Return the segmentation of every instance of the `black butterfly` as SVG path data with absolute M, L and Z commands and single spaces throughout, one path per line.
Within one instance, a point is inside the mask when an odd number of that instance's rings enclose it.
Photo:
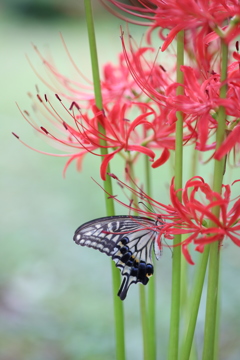
M 160 228 L 164 223 L 160 220 L 153 220 L 148 218 L 136 216 L 111 216 L 96 219 L 88 222 L 80 226 L 75 232 L 73 239 L 79 245 L 91 247 L 111 256 L 116 265 L 120 269 L 123 279 L 118 294 L 121 300 L 125 300 L 130 285 L 134 283 L 140 282 L 144 285 L 148 284 L 149 278 L 153 273 L 152 252 L 153 247 L 157 260 L 160 256 L 160 250 L 156 240 L 158 234 L 157 227 Z

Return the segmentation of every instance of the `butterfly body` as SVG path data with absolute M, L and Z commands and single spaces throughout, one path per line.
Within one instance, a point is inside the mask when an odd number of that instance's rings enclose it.
M 154 272 L 152 261 L 152 249 L 154 248 L 155 255 L 158 259 L 161 253 L 156 241 L 158 234 L 157 228 L 163 224 L 161 221 L 138 216 L 112 216 L 96 219 L 88 222 L 80 226 L 76 231 L 73 238 L 76 244 L 93 248 L 105 253 L 112 258 L 116 265 L 120 270 L 123 277 L 122 283 L 118 293 L 119 296 L 123 301 L 131 284 L 139 282 L 145 285 L 148 283 L 149 278 Z

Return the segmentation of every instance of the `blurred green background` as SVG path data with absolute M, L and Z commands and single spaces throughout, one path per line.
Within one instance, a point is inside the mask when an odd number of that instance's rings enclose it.
M 71 239 L 75 230 L 83 222 L 106 215 L 103 192 L 90 178 L 99 180 L 99 158 L 91 156 L 85 158 L 82 172 L 78 174 L 73 163 L 69 168 L 66 178 L 62 178 L 62 170 L 65 163 L 64 159 L 45 156 L 27 149 L 11 135 L 12 130 L 29 144 L 39 149 L 52 150 L 49 146 L 43 143 L 22 117 L 17 108 L 15 102 L 23 109 L 31 109 L 31 102 L 27 95 L 28 90 L 34 94 L 36 85 L 44 92 L 44 86 L 31 69 L 26 59 L 26 53 L 40 74 L 44 69 L 32 47 L 32 42 L 44 53 L 50 51 L 63 73 L 71 75 L 73 69 L 66 55 L 59 34 L 61 32 L 73 57 L 81 70 L 91 78 L 86 28 L 82 1 L 6 1 L 1 3 L 0 23 L 1 53 L 0 80 L 1 92 L 0 102 L 1 122 L 1 220 L 0 300 L 0 360 L 7 360 L 56 360 L 72 359 L 89 360 L 109 360 L 114 358 L 114 337 L 110 261 L 105 255 L 87 248 L 77 247 Z M 240 266 L 238 249 L 227 240 L 222 249 L 221 293 L 220 344 L 220 359 L 238 360 L 240 355 L 239 342 L 240 316 L 239 311 L 240 290 L 238 282 Z M 155 278 L 157 285 L 157 322 L 159 359 L 166 359 L 169 319 L 171 276 L 171 251 L 165 247 L 161 261 L 156 266 Z M 100 64 L 110 61 L 117 63 L 117 55 L 121 50 L 119 25 L 124 24 L 107 13 L 97 1 L 93 1 L 95 13 L 97 38 Z M 138 286 L 132 286 L 125 303 L 126 341 L 127 359 L 142 359 L 142 346 L 139 313 Z M 168 203 L 167 191 L 171 170 L 167 166 L 153 171 L 154 197 L 160 201 Z M 197 346 L 200 353 L 203 335 L 204 300 L 200 310 L 196 339 Z M 124 180 L 123 164 L 117 160 L 111 171 Z M 142 36 L 143 30 L 131 26 L 131 32 L 139 41 Z M 211 179 L 211 167 L 205 165 L 201 172 L 207 179 Z M 226 176 L 233 180 L 239 177 L 239 170 L 235 170 Z M 117 214 L 127 214 L 126 209 L 117 206 Z M 144 177 L 139 163 L 137 174 L 140 180 Z M 189 161 L 185 169 L 185 180 L 189 175 Z M 119 188 L 115 187 L 115 194 L 120 193 Z M 239 193 L 236 185 L 235 196 Z

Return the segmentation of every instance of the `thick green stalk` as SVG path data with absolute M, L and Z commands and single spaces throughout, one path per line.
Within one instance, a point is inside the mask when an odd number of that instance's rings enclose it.
M 198 313 L 204 282 L 206 271 L 209 255 L 209 245 L 206 245 L 203 253 L 201 256 L 201 261 L 198 268 L 195 279 L 190 301 L 189 303 L 190 315 L 189 323 L 186 335 L 184 341 L 181 353 L 181 360 L 188 360 L 190 356 L 194 335 L 197 319 Z
M 156 358 L 156 303 L 155 286 L 156 288 L 155 276 L 153 276 L 150 280 L 148 286 L 148 317 L 149 345 L 149 360 L 155 360 Z M 150 168 L 149 159 L 146 155 L 145 158 L 145 180 L 146 192 L 150 197 L 152 196 L 151 191 L 151 185 Z M 155 259 L 153 259 L 153 264 L 155 264 Z
M 171 306 L 170 332 L 169 337 L 169 341 L 168 360 L 177 360 L 178 358 L 179 328 L 180 312 L 180 300 L 181 288 L 180 284 L 181 276 L 181 247 L 177 246 L 181 241 L 181 235 L 175 235 L 174 240 L 173 256 L 172 267 L 172 283 Z M 182 179 L 183 157 L 182 155 L 183 151 L 183 116 L 181 112 L 177 112 L 176 136 L 175 149 L 175 189 L 179 189 L 182 188 Z M 183 83 L 183 74 L 180 69 L 180 67 L 184 62 L 184 31 L 178 32 L 177 41 L 177 82 Z M 184 88 L 180 87 L 177 90 L 177 95 L 181 94 Z M 179 199 L 181 202 L 181 194 L 179 191 Z
M 208 278 L 207 300 L 206 309 L 205 324 L 204 335 L 203 360 L 213 359 L 215 343 L 216 321 L 217 302 L 218 294 L 219 263 L 219 242 L 215 242 L 210 245 L 209 273 Z M 221 161 L 214 160 L 213 190 L 221 195 L 225 159 L 219 160 Z M 216 134 L 216 148 L 217 150 L 224 140 L 225 136 L 225 123 L 226 115 L 224 107 L 220 107 L 217 118 L 218 122 L 218 126 Z M 221 79 L 222 82 L 227 79 L 228 51 L 228 47 L 222 39 L 221 46 L 221 56 L 222 60 Z M 225 84 L 221 87 L 220 94 L 220 98 L 226 98 L 227 90 L 227 84 Z M 219 206 L 213 207 L 212 213 L 219 219 L 220 210 Z M 210 222 L 209 227 L 213 227 L 217 225 L 213 222 Z
M 120 274 L 119 270 L 115 266 L 115 264 L 111 261 L 113 288 L 114 313 L 115 319 L 116 348 L 116 356 L 117 360 L 125 360 L 125 350 L 124 327 L 124 321 L 123 304 L 121 300 L 117 297 L 117 293 L 120 285 Z M 99 109 L 103 109 L 102 100 L 101 87 L 100 80 L 98 62 L 96 42 L 95 36 L 93 16 L 92 13 L 91 0 L 84 0 L 85 9 L 88 32 L 90 50 L 91 58 L 95 97 L 96 105 Z M 113 199 L 108 199 L 108 195 L 105 193 L 106 211 L 108 216 L 114 215 L 114 204 Z M 112 194 L 112 185 L 111 178 L 107 177 L 106 181 L 104 181 L 104 188 L 106 192 Z M 106 156 L 107 152 L 107 148 L 101 148 L 101 154 Z M 99 131 L 104 134 L 104 130 L 99 124 Z M 104 140 L 101 140 L 101 144 L 104 145 L 106 144 Z M 110 168 L 108 166 L 108 172 L 110 172 Z

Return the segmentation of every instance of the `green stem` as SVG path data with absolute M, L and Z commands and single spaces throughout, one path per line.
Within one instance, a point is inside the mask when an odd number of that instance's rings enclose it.
M 194 312 L 188 294 L 188 273 L 189 265 L 182 253 L 181 268 L 181 314 L 183 314 L 185 319 L 184 322 L 187 325 L 192 321 L 194 316 Z M 182 356 L 183 350 L 186 346 L 186 341 L 190 341 L 190 347 L 188 355 L 191 360 L 197 359 L 196 347 L 194 343 L 192 344 L 195 328 L 194 326 L 193 334 L 189 334 L 186 338 L 185 342 L 183 344 L 181 351 L 181 359 L 188 359 L 187 355 Z M 193 146 L 191 149 L 192 152 L 189 179 L 197 175 L 197 151 Z M 201 274 L 201 262 L 200 269 L 197 270 L 197 274 L 200 272 Z M 188 235 L 182 236 L 184 241 Z M 195 282 L 199 282 L 197 275 Z M 193 291 L 193 296 L 196 295 L 195 290 Z M 189 339 L 192 335 L 192 340 Z M 186 354 L 186 349 L 183 353 Z M 198 308 L 196 314 L 196 316 L 198 312 Z M 193 288 L 195 289 L 195 284 Z M 192 346 L 192 351 L 190 350 Z M 201 292 L 200 295 L 201 297 Z
M 181 288 L 180 284 L 181 276 L 181 247 L 177 246 L 181 241 L 181 235 L 175 235 L 174 240 L 172 270 L 172 283 L 171 306 L 170 332 L 169 337 L 169 341 L 168 360 L 177 360 L 178 358 L 179 328 L 180 308 L 180 300 Z M 179 189 L 182 188 L 182 179 L 183 157 L 182 155 L 183 151 L 183 116 L 181 112 L 177 112 L 176 136 L 175 151 L 175 189 Z M 177 36 L 177 82 L 183 83 L 183 74 L 180 69 L 180 67 L 184 62 L 184 31 L 180 31 Z M 183 92 L 183 87 L 178 87 L 177 92 L 177 96 Z M 181 201 L 181 194 L 182 193 L 178 192 L 179 196 L 179 200 Z
M 96 43 L 95 32 L 93 16 L 91 2 L 91 0 L 84 0 L 85 12 L 87 25 L 88 35 L 90 50 L 91 61 L 92 69 L 92 73 L 94 86 L 95 102 L 99 109 L 102 109 L 102 98 L 101 87 L 98 62 L 97 49 Z
M 220 298 L 218 297 L 217 305 L 216 316 L 216 330 L 215 334 L 214 349 L 214 355 L 213 360 L 218 360 L 219 358 L 219 335 L 220 317 Z M 221 267 L 220 268 L 221 270 Z
M 189 323 L 187 331 L 181 353 L 181 360 L 185 360 L 189 359 L 193 341 L 194 335 L 197 319 L 198 313 L 204 282 L 206 271 L 209 255 L 209 245 L 206 245 L 203 253 L 201 257 L 201 261 L 198 268 L 195 279 L 191 297 L 189 305 L 190 312 L 190 316 Z
M 147 311 L 146 300 L 146 295 L 145 288 L 141 283 L 139 286 L 140 311 L 141 315 L 142 337 L 143 335 L 143 346 L 144 360 L 148 360 L 150 359 L 149 354 L 150 347 L 149 340 L 148 321 Z
M 155 286 L 156 288 L 155 276 L 152 276 L 152 277 L 149 282 L 148 287 L 148 322 L 149 328 L 148 326 L 149 336 L 149 360 L 155 360 L 156 358 L 156 301 Z M 146 192 L 151 198 L 151 183 L 150 170 L 149 159 L 146 155 L 145 158 L 145 176 Z M 153 259 L 153 264 L 155 264 L 155 259 Z
M 189 266 L 188 262 L 184 260 L 184 256 L 182 253 L 181 268 L 181 312 L 182 312 L 187 315 L 187 310 L 189 309 L 188 302 L 188 291 L 187 287 L 188 283 L 187 276 L 188 278 L 188 270 Z M 189 178 L 193 178 L 196 174 L 197 164 L 197 151 L 193 146 L 191 149 L 191 162 L 189 174 Z M 184 240 L 188 237 L 187 233 L 184 237 L 183 235 L 183 240 Z M 189 147 L 188 150 L 189 152 Z
M 186 315 L 187 317 L 188 303 L 188 287 L 187 289 L 188 281 L 188 265 L 187 260 L 186 262 L 183 254 L 181 254 L 181 313 Z M 184 237 L 183 235 L 183 241 L 187 238 L 186 234 Z
M 151 188 L 151 184 L 150 167 L 149 158 L 148 156 L 144 156 L 145 164 L 145 180 L 146 192 L 151 198 L 152 193 Z
M 114 314 L 115 318 L 116 351 L 116 356 L 117 360 L 125 360 L 125 350 L 124 327 L 124 321 L 123 304 L 121 300 L 117 297 L 117 293 L 120 285 L 120 274 L 119 270 L 115 266 L 115 264 L 111 261 L 113 289 Z M 92 11 L 91 0 L 84 0 L 84 1 L 89 42 L 91 58 L 93 80 L 94 84 L 94 90 L 96 106 L 100 109 L 103 109 L 99 70 L 97 52 L 93 16 Z M 114 203 L 112 198 L 108 199 L 108 195 L 105 193 L 106 210 L 107 216 L 111 216 L 115 214 L 114 207 Z M 106 181 L 104 181 L 104 188 L 106 192 L 112 194 L 112 185 L 111 178 L 107 177 Z M 107 148 L 101 148 L 101 155 L 107 155 Z M 104 134 L 104 128 L 99 125 L 99 131 Z M 106 145 L 105 141 L 101 139 L 101 144 Z M 110 172 L 110 167 L 108 167 L 108 172 Z
M 213 359 L 214 354 L 216 325 L 216 316 L 218 292 L 219 264 L 219 242 L 215 242 L 210 245 L 209 273 L 208 278 L 207 301 L 206 307 L 205 326 L 204 335 L 203 360 Z M 213 190 L 214 191 L 221 194 L 224 169 L 224 157 L 221 161 L 214 160 Z M 218 122 L 218 126 L 216 134 L 216 148 L 217 150 L 224 140 L 225 134 L 225 123 L 226 115 L 224 107 L 220 107 L 217 118 Z M 225 81 L 227 78 L 228 52 L 228 48 L 223 39 L 221 43 L 222 58 L 221 81 Z M 227 90 L 227 84 L 224 84 L 220 90 L 220 98 L 226 98 Z M 219 219 L 220 210 L 219 206 L 213 207 L 212 213 Z M 211 221 L 208 227 L 213 227 L 217 225 Z
M 143 287 L 140 283 L 139 288 L 139 299 L 140 303 L 141 323 L 142 328 L 143 346 L 144 360 L 149 360 L 150 358 L 149 352 L 150 350 L 150 344 L 149 329 L 148 324 L 149 326 L 148 319 L 147 309 L 146 302 L 146 295 L 144 285 Z M 129 158 L 128 163 L 130 174 L 132 179 L 135 181 L 135 177 L 132 159 L 129 153 Z M 134 203 L 138 208 L 138 201 L 137 197 L 134 193 L 133 196 Z M 135 189 L 135 185 L 133 182 L 133 189 Z

